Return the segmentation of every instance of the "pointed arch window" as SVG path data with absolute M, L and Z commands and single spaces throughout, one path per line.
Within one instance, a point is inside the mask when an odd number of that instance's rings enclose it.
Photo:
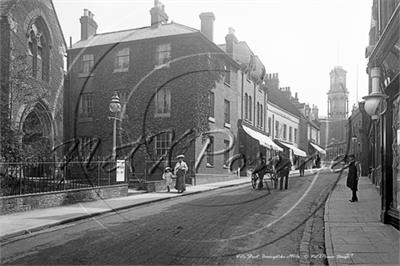
M 49 70 L 50 44 L 49 46 L 50 41 L 47 27 L 44 22 L 42 18 L 38 18 L 29 28 L 28 33 L 28 70 L 31 76 L 40 80 L 45 81 L 49 81 Z

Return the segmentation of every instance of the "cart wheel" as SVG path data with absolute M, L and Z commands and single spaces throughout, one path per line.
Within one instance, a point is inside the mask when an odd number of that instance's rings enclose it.
M 251 182 L 253 189 L 256 189 L 258 184 L 258 176 L 252 174 L 251 178 Z

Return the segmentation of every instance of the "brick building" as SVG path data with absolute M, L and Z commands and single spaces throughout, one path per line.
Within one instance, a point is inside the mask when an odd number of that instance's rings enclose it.
M 183 153 L 191 171 L 187 181 L 198 184 L 217 181 L 236 177 L 227 168 L 227 159 L 238 152 L 237 144 L 228 152 L 217 152 L 227 150 L 237 130 L 237 105 L 236 90 L 240 65 L 216 45 L 213 41 L 214 14 L 210 12 L 200 14 L 201 31 L 174 22 L 168 23 L 168 16 L 163 5 L 156 0 L 150 11 L 150 23 L 145 27 L 100 34 L 96 33 L 97 25 L 92 14 L 86 9 L 81 19 L 81 39 L 68 50 L 68 66 L 70 70 L 66 79 L 65 100 L 65 139 L 79 144 L 79 149 L 75 150 L 75 155 L 86 157 L 91 156 L 110 156 L 112 149 L 112 121 L 108 117 L 114 115 L 107 109 L 112 96 L 117 91 L 123 108 L 118 114 L 117 143 L 117 156 L 128 160 L 136 176 L 149 180 L 160 178 L 163 167 L 170 164 L 174 165 L 175 156 Z
M 1 41 L 0 45 L 1 59 L 1 116 L 2 126 L 1 135 L 2 155 L 7 161 L 11 155 L 9 150 L 5 151 L 9 139 L 14 134 L 24 145 L 26 157 L 35 154 L 39 157 L 38 149 L 42 150 L 42 155 L 49 155 L 51 149 L 59 145 L 63 140 L 63 103 L 64 59 L 66 48 L 65 42 L 52 0 L 37 0 L 27 1 L 5 0 L 0 2 Z M 13 134 L 6 130 L 13 130 Z

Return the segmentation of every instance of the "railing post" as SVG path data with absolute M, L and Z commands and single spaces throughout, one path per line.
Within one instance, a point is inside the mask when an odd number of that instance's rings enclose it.
M 98 182 L 98 187 L 100 187 L 100 176 L 101 172 L 100 171 L 101 165 L 100 161 L 97 161 L 97 182 L 98 180 L 97 184 Z
M 20 163 L 19 168 L 20 171 L 19 176 L 19 195 L 23 194 L 22 193 L 22 178 L 21 171 L 22 163 Z

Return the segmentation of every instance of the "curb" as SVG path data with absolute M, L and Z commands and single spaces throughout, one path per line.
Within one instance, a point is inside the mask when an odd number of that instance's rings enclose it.
M 325 204 L 324 224 L 325 228 L 325 246 L 328 263 L 328 265 L 333 266 L 337 266 L 336 259 L 335 261 L 333 250 L 333 244 L 332 244 L 330 228 L 328 219 L 329 209 L 329 204 L 331 196 L 330 194 Z
M 0 243 L 5 242 L 10 239 L 32 233 L 40 231 L 53 227 L 70 223 L 77 221 L 86 219 L 102 215 L 113 212 L 132 208 L 145 205 L 151 204 L 157 202 L 165 201 L 170 199 L 180 197 L 192 195 L 214 190 L 242 185 L 247 183 L 247 181 L 243 183 L 234 184 L 213 188 L 211 188 L 199 191 L 190 192 L 183 194 L 175 196 L 171 196 L 164 198 L 156 199 L 143 202 L 130 204 L 125 206 L 117 207 L 113 209 L 98 212 L 89 214 L 84 214 L 76 217 L 70 218 L 60 221 L 44 225 L 38 226 L 33 227 L 1 236 Z

